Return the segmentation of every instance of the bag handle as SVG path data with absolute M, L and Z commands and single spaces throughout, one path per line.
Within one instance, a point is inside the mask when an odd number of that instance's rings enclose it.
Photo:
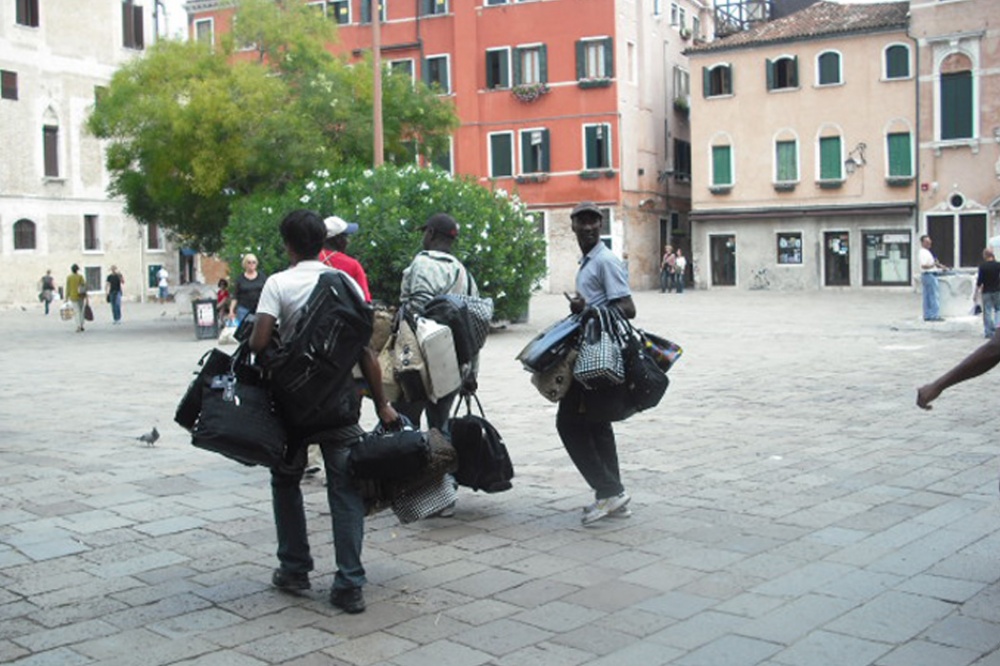
M 485 419 L 485 414 L 477 393 L 462 393 L 460 398 L 456 403 L 452 418 L 458 418 L 462 403 L 464 402 L 466 409 L 466 416 L 473 415 L 471 404 L 472 400 L 475 400 L 480 416 Z

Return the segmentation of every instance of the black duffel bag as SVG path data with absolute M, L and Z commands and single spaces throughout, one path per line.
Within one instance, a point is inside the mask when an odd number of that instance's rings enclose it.
M 225 373 L 230 370 L 232 363 L 232 357 L 226 353 L 216 348 L 212 348 L 202 356 L 199 362 L 200 368 L 191 382 L 176 409 L 174 418 L 175 422 L 190 432 L 194 427 L 202 408 L 202 398 L 204 389 L 211 383 L 213 377 Z
M 363 436 L 361 440 L 350 449 L 349 466 L 351 475 L 358 479 L 388 481 L 403 481 L 417 476 L 423 472 L 431 462 L 431 448 L 427 433 L 405 426 L 402 430 L 388 431 L 381 424 L 373 431 Z

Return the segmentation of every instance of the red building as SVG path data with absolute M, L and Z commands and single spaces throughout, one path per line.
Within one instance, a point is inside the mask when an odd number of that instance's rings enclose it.
M 628 260 L 633 288 L 649 288 L 656 284 L 660 251 L 667 240 L 688 248 L 686 211 L 690 210 L 690 146 L 687 122 L 688 74 L 681 51 L 706 33 L 707 9 L 696 0 L 654 0 L 645 6 L 613 0 L 383 0 L 380 49 L 386 65 L 437 86 L 453 100 L 461 124 L 453 136 L 450 156 L 440 164 L 457 174 L 476 175 L 482 183 L 516 192 L 538 216 L 549 245 L 549 291 L 572 290 L 578 252 L 569 224 L 568 211 L 581 200 L 592 200 L 607 208 L 605 240 L 618 255 Z M 339 40 L 330 50 L 359 57 L 372 48 L 371 0 L 318 0 L 326 16 L 339 24 Z M 229 29 L 233 9 L 218 0 L 199 0 L 186 4 L 192 37 L 211 40 Z

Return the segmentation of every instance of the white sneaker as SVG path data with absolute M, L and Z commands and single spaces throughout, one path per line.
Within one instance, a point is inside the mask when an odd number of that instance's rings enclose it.
M 606 516 L 610 518 L 623 519 L 632 517 L 632 512 L 629 505 L 625 505 L 616 510 L 609 512 Z M 582 508 L 582 512 L 586 513 L 590 511 L 594 511 L 597 503 L 595 502 Z
M 627 506 L 631 498 L 627 493 L 623 492 L 619 495 L 599 500 L 585 508 L 582 520 L 582 525 L 589 525 L 623 509 L 627 509 Z M 628 517 L 626 514 L 620 517 Z M 629 510 L 628 515 L 632 515 Z

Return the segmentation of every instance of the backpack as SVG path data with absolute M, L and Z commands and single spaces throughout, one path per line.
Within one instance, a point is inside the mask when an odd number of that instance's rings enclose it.
M 449 421 L 449 428 L 452 444 L 458 456 L 458 469 L 455 473 L 455 479 L 460 485 L 490 493 L 502 492 L 512 488 L 511 480 L 514 475 L 512 463 L 501 435 L 486 419 L 480 401 L 473 394 L 481 416 L 472 415 L 470 396 L 466 395 L 464 399 L 466 407 L 466 416 L 457 416 L 461 403 L 456 406 L 455 415 Z
M 373 327 L 373 310 L 347 275 L 337 270 L 321 273 L 292 334 L 280 340 L 277 348 L 264 361 L 271 390 L 279 411 L 289 430 L 302 438 L 335 428 L 356 424 L 360 416 L 361 393 L 352 377 L 352 368 L 359 360 L 371 338 Z

